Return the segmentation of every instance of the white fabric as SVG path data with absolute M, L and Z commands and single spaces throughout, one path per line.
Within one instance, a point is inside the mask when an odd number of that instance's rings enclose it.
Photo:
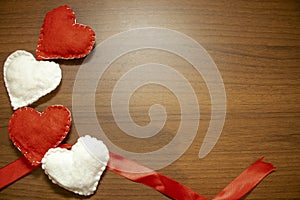
M 106 167 L 107 163 L 109 159 L 109 152 L 107 148 L 103 142 L 92 137 L 88 135 L 80 137 L 75 145 L 73 145 L 71 150 L 60 148 L 53 148 L 49 149 L 42 160 L 42 167 L 45 171 L 49 178 L 54 183 L 68 190 L 78 194 L 87 196 L 93 194 L 96 189 L 101 176 Z
M 22 50 L 18 50 L 9 55 L 4 64 L 4 79 L 8 94 L 10 98 L 11 104 L 14 110 L 27 105 L 31 104 L 36 101 L 41 97 L 49 93 L 55 89 L 59 85 L 61 81 L 62 75 L 59 65 L 53 62 L 45 61 L 37 61 L 32 54 L 26 51 Z

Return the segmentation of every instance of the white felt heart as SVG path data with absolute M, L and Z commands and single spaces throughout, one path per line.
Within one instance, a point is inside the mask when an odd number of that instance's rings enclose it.
M 92 137 L 88 135 L 80 137 L 75 145 L 73 145 L 71 151 L 63 148 L 53 148 L 49 149 L 42 160 L 42 167 L 45 171 L 49 178 L 54 183 L 68 190 L 78 194 L 87 196 L 93 194 L 96 189 L 101 176 L 107 165 L 109 158 L 109 152 L 107 148 L 103 142 Z
M 17 109 L 21 107 L 26 106 L 36 101 L 41 97 L 49 93 L 55 89 L 60 83 L 62 76 L 61 70 L 58 64 L 53 62 L 45 61 L 37 61 L 32 54 L 26 51 L 22 50 L 18 50 L 9 55 L 4 64 L 3 72 L 5 84 L 8 92 L 13 109 Z

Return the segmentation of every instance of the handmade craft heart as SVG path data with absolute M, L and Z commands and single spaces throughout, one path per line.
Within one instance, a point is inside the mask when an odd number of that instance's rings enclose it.
M 36 51 L 36 60 L 51 59 L 56 59 L 60 58 L 64 59 L 81 58 L 86 56 L 92 49 L 95 43 L 95 33 L 90 27 L 80 24 L 76 23 L 75 15 L 72 9 L 65 5 L 54 9 L 46 14 L 40 33 L 40 37 L 38 43 Z
M 93 194 L 96 189 L 101 176 L 107 165 L 109 158 L 109 152 L 107 148 L 103 142 L 92 137 L 88 135 L 80 137 L 75 145 L 72 146 L 71 150 L 66 149 L 58 147 L 49 149 L 42 160 L 42 167 L 45 171 L 49 178 L 54 183 L 64 188 L 77 194 L 83 195 L 87 196 Z
M 55 89 L 60 83 L 62 76 L 61 70 L 58 64 L 53 62 L 45 61 L 36 61 L 34 57 L 31 53 L 22 50 L 18 50 L 9 55 L 4 64 L 4 79 L 8 94 L 10 98 L 11 104 L 14 110 L 21 107 L 26 106 L 36 101 L 41 97 L 49 93 Z
M 40 164 L 43 157 L 46 152 L 51 148 L 58 146 L 63 140 L 66 136 L 70 129 L 71 123 L 71 116 L 70 112 L 67 108 L 63 106 L 58 105 L 56 106 L 49 106 L 42 114 L 32 108 L 26 107 L 20 109 L 14 112 L 9 121 L 8 126 L 8 130 L 10 138 L 15 146 L 18 148 L 31 163 L 32 165 L 36 165 Z

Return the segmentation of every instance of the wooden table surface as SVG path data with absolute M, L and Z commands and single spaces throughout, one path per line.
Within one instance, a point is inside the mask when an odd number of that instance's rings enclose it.
M 166 88 L 155 84 L 146 85 L 135 92 L 130 100 L 130 109 L 133 118 L 138 125 L 145 125 L 149 122 L 148 109 L 154 103 L 160 103 L 165 106 L 168 116 L 165 126 L 158 135 L 148 139 L 136 139 L 125 134 L 116 126 L 110 107 L 110 101 L 113 87 L 121 76 L 136 65 L 152 62 L 162 63 L 174 68 L 186 77 L 193 87 L 201 109 L 200 123 L 196 137 L 186 152 L 175 162 L 158 171 L 188 186 L 200 194 L 212 198 L 247 167 L 261 157 L 275 165 L 277 169 L 259 184 L 245 199 L 300 199 L 300 65 L 300 2 L 296 0 L 282 1 L 277 0 L 269 1 L 169 1 L 165 0 L 151 1 L 107 1 L 27 1 L 15 0 L 13 1 L 1 1 L 0 12 L 0 58 L 2 65 L 9 54 L 18 49 L 26 50 L 34 54 L 45 14 L 56 7 L 67 4 L 75 11 L 78 23 L 87 24 L 95 30 L 97 44 L 115 34 L 131 29 L 145 27 L 160 27 L 178 31 L 194 39 L 206 49 L 217 65 L 225 85 L 227 100 L 226 119 L 221 136 L 213 150 L 204 159 L 199 159 L 198 153 L 209 124 L 211 112 L 210 96 L 203 78 L 195 71 L 191 65 L 178 56 L 158 50 L 141 50 L 126 54 L 111 64 L 99 82 L 96 98 L 96 109 L 98 118 L 104 131 L 114 143 L 129 151 L 144 152 L 159 149 L 172 139 L 178 129 L 180 118 L 180 107 L 175 95 Z M 47 178 L 42 169 L 38 168 L 29 175 L 0 191 L 0 199 L 85 199 L 53 184 Z M 97 192 L 87 199 L 169 199 L 158 192 L 140 184 L 135 183 L 109 171 L 105 172 Z M 48 105 L 63 104 L 72 111 L 72 90 L 77 71 L 84 59 L 63 61 L 58 59 L 64 76 L 58 89 L 30 106 L 42 112 Z M 4 78 L 0 78 L 0 166 L 4 166 L 22 155 L 12 144 L 8 137 L 7 124 L 13 112 L 4 84 Z M 73 144 L 79 136 L 74 123 L 66 141 Z

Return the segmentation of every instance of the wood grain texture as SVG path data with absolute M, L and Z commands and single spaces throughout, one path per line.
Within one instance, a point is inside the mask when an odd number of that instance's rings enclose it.
M 144 27 L 161 27 L 176 30 L 189 36 L 204 46 L 216 63 L 224 81 L 227 98 L 227 110 L 226 121 L 219 141 L 211 153 L 203 159 L 198 159 L 198 152 L 209 124 L 211 110 L 209 93 L 203 79 L 187 62 L 175 55 L 155 50 L 142 50 L 125 55 L 114 62 L 105 73 L 97 88 L 96 107 L 98 118 L 104 131 L 116 144 L 131 151 L 141 152 L 159 148 L 172 139 L 179 125 L 180 115 L 180 108 L 175 96 L 168 89 L 155 85 L 144 86 L 131 97 L 130 106 L 133 118 L 137 124 L 144 125 L 149 122 L 148 113 L 149 106 L 155 103 L 163 104 L 169 114 L 166 125 L 157 136 L 147 141 L 126 136 L 115 124 L 110 108 L 110 100 L 114 84 L 124 73 L 136 65 L 151 62 L 163 63 L 173 67 L 183 74 L 195 89 L 201 110 L 200 124 L 197 136 L 188 150 L 176 162 L 158 171 L 183 183 L 202 195 L 211 198 L 228 184 L 248 166 L 262 156 L 277 167 L 277 170 L 260 183 L 245 199 L 300 199 L 300 193 L 300 61 L 300 4 L 298 0 L 281 1 L 277 0 L 269 1 L 218 1 L 169 1 L 165 0 L 151 1 L 141 0 L 117 1 L 29 1 L 15 0 L 13 1 L 1 1 L 0 12 L 0 59 L 2 64 L 10 53 L 18 49 L 24 49 L 34 54 L 45 14 L 54 8 L 63 4 L 69 5 L 76 12 L 77 22 L 91 26 L 96 32 L 98 44 L 114 34 L 130 29 Z M 0 191 L 0 199 L 85 199 L 62 189 L 50 182 L 41 169 L 37 170 L 6 188 Z M 159 193 L 142 185 L 131 182 L 107 170 L 96 193 L 87 199 L 168 199 Z M 77 71 L 84 59 L 60 61 L 64 79 L 58 89 L 31 105 L 40 111 L 53 104 L 63 104 L 72 110 L 72 90 Z M 0 166 L 4 166 L 21 156 L 8 138 L 7 126 L 12 110 L 2 77 L 0 83 Z M 74 143 L 78 137 L 74 124 L 67 139 L 68 143 Z

